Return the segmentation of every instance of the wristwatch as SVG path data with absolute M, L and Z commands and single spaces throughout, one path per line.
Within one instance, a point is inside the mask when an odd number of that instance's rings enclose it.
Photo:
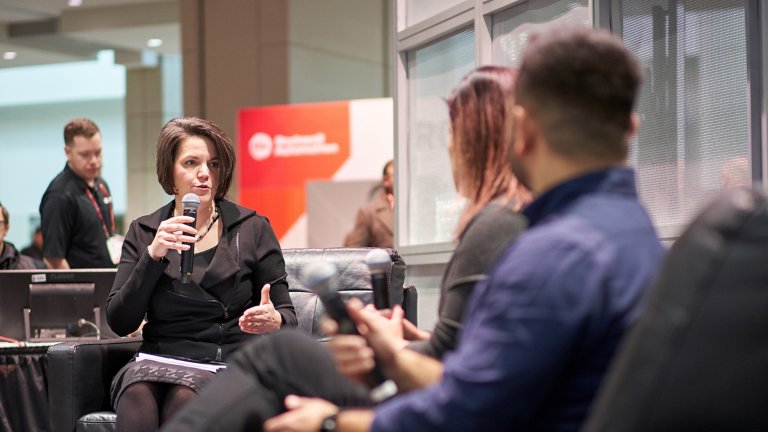
M 338 412 L 325 418 L 321 423 L 320 432 L 337 432 L 337 420 Z

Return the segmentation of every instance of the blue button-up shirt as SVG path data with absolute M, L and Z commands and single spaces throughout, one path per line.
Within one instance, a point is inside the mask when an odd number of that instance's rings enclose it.
M 446 357 L 442 381 L 425 389 L 394 398 L 377 408 L 373 426 L 374 431 L 416 431 L 521 430 L 576 431 L 582 423 L 622 334 L 637 315 L 643 294 L 654 276 L 664 253 L 648 215 L 637 200 L 633 170 L 617 167 L 582 176 L 563 183 L 543 194 L 523 211 L 530 221 L 529 228 L 502 255 L 487 280 L 476 288 L 467 309 L 465 323 L 456 351 Z

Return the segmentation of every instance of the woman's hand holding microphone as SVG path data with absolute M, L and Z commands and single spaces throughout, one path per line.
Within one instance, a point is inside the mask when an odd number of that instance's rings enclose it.
M 167 255 L 168 251 L 172 249 L 181 252 L 190 248 L 189 243 L 193 243 L 197 240 L 193 237 L 197 234 L 197 229 L 186 224 L 196 221 L 194 218 L 187 216 L 174 216 L 162 222 L 159 226 L 155 236 L 152 242 L 148 247 L 149 256 L 154 260 L 158 261 Z

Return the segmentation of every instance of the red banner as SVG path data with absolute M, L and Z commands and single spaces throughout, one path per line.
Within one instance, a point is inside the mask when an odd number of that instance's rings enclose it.
M 248 108 L 239 111 L 238 126 L 239 203 L 268 217 L 278 238 L 282 237 L 305 212 L 305 184 L 307 180 L 330 179 L 350 156 L 349 101 Z

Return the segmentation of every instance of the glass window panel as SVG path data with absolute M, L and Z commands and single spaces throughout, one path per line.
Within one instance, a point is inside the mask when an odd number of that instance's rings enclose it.
M 408 151 L 409 184 L 406 191 L 400 191 L 408 194 L 408 238 L 400 241 L 408 245 L 439 243 L 451 240 L 457 217 L 462 204 L 455 191 L 447 150 L 449 127 L 449 117 L 445 99 L 460 80 L 474 68 L 474 30 L 469 29 L 407 53 L 408 95 L 408 122 L 409 126 Z
M 637 107 L 640 118 L 640 130 L 630 147 L 630 164 L 637 168 L 640 197 L 648 208 L 663 237 L 675 237 L 701 208 L 703 203 L 721 187 L 749 183 L 750 177 L 749 126 L 745 0 L 670 0 L 636 1 L 622 1 L 621 29 L 625 44 L 639 59 L 643 68 L 644 80 Z
M 406 25 L 409 26 L 420 22 L 454 6 L 463 2 L 465 0 L 406 0 Z
M 581 25 L 587 27 L 591 26 L 590 19 L 590 11 L 588 7 L 588 0 L 532 0 L 504 10 L 492 16 L 492 56 L 494 64 L 517 67 L 520 63 L 522 53 L 530 33 L 535 30 L 546 26 L 557 25 Z

